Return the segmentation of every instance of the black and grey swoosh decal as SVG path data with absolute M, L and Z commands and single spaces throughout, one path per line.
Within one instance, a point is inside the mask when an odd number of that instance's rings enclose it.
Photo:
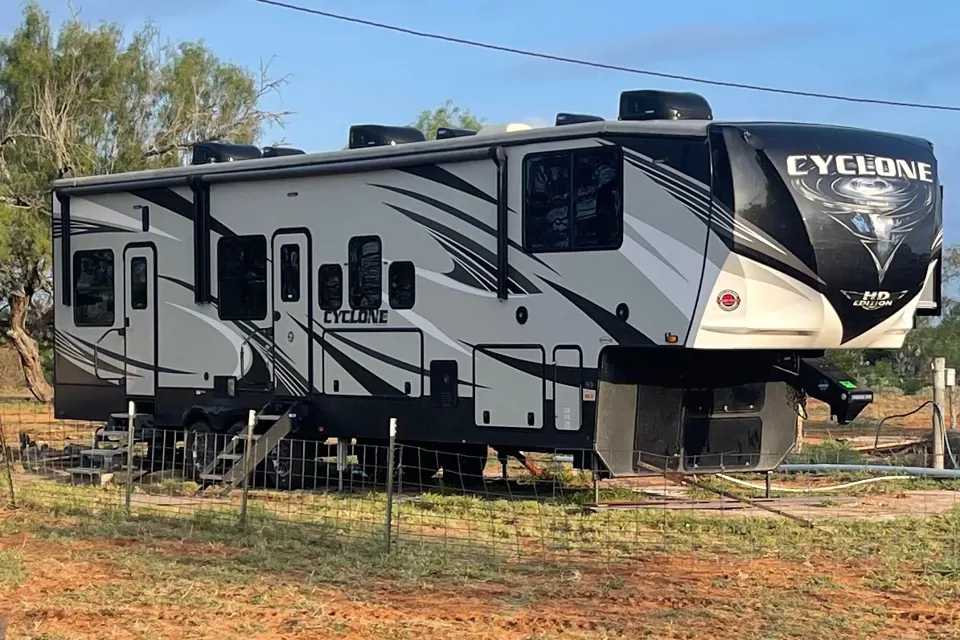
M 122 354 L 105 349 L 102 346 L 96 347 L 94 343 L 88 341 L 72 335 L 63 333 L 64 339 L 68 338 L 75 343 L 78 348 L 87 347 L 91 364 L 94 349 L 120 362 L 141 368 L 148 369 L 153 369 L 159 373 L 164 373 L 180 375 L 196 375 L 196 373 L 152 364 L 130 358 Z
M 269 384 L 271 377 L 270 370 L 264 354 L 270 351 L 263 351 L 262 345 L 252 344 L 251 352 L 253 359 L 251 366 L 244 377 L 245 382 L 260 384 Z M 159 275 L 158 277 L 176 285 L 192 293 L 194 289 L 193 284 L 187 282 L 171 276 Z M 238 322 L 234 324 L 241 332 L 246 340 L 258 328 L 250 322 Z M 210 295 L 210 304 L 217 309 L 219 302 L 216 296 Z M 255 337 L 251 342 L 255 342 Z
M 458 265 L 473 275 L 468 281 L 459 280 L 470 287 L 476 282 L 481 283 L 481 288 L 491 292 L 496 292 L 496 257 L 494 253 L 473 240 L 429 218 L 394 204 L 384 203 L 391 208 L 424 227 L 437 239 Z M 508 290 L 514 294 L 536 294 L 541 293 L 540 289 L 521 274 L 511 265 L 508 270 Z M 456 269 L 447 276 L 455 278 L 459 273 Z
M 616 315 L 606 310 L 580 295 L 542 277 L 540 278 L 574 305 L 609 335 L 619 344 L 625 346 L 646 346 L 655 344 L 650 338 L 632 326 L 616 317 Z
M 688 277 L 675 267 L 671 261 L 665 256 L 650 242 L 641 234 L 635 232 L 631 234 L 631 239 L 655 257 L 666 267 L 672 271 L 684 281 L 688 281 Z
M 132 233 L 135 231 L 128 228 L 116 226 L 98 222 L 94 222 L 83 220 L 71 220 L 70 225 L 70 236 L 76 236 L 107 233 Z M 62 220 L 56 219 L 53 223 L 53 236 L 55 240 L 62 236 Z
M 437 165 L 422 165 L 413 167 L 398 169 L 404 172 L 448 187 L 479 199 L 493 205 L 497 205 L 497 199 L 467 181 L 444 168 Z
M 367 183 L 371 186 L 379 188 L 412 198 L 446 213 L 496 239 L 497 233 L 495 228 L 478 220 L 473 216 L 461 210 L 446 203 L 410 190 L 395 186 L 372 183 Z M 524 252 L 525 256 L 533 260 L 550 271 L 558 275 L 559 273 L 538 257 Z M 523 253 L 522 247 L 516 242 L 508 239 L 508 246 Z
M 637 168 L 706 223 L 711 230 L 734 252 L 782 273 L 818 291 L 823 291 L 825 286 L 817 274 L 773 238 L 745 221 L 737 219 L 733 212 L 711 199 L 709 192 L 698 182 L 688 180 L 636 153 L 632 152 L 624 155 L 628 163 Z
M 135 196 L 172 212 L 188 220 L 193 221 L 195 217 L 195 210 L 194 203 L 168 188 L 149 188 L 129 191 Z M 232 236 L 237 235 L 221 222 L 210 216 L 210 230 L 222 236 Z
M 341 333 L 328 333 L 324 335 L 330 335 L 355 350 L 373 359 L 407 372 L 426 378 L 430 378 L 430 371 L 424 368 L 376 351 L 368 346 L 361 344 L 347 338 Z M 477 385 L 459 378 L 457 384 L 472 387 L 487 389 L 482 385 Z M 312 334 L 316 342 L 322 346 L 325 342 L 314 332 Z M 314 323 L 322 329 L 325 327 L 314 319 Z M 305 327 L 295 319 L 291 318 L 302 328 L 306 331 Z
M 479 348 L 465 341 L 461 341 L 464 345 L 483 353 L 505 365 L 534 377 L 566 386 L 574 387 L 595 388 L 597 377 L 597 368 L 583 368 L 534 362 L 506 355 L 494 349 Z
M 328 342 L 323 340 L 323 347 L 324 353 L 332 358 L 372 396 L 397 396 L 406 397 L 406 394 L 364 367 L 358 364 Z
M 158 278 L 179 286 L 185 289 L 191 293 L 195 290 L 193 284 L 174 277 L 160 274 Z M 210 303 L 214 308 L 218 308 L 218 298 L 210 294 Z
M 99 362 L 95 363 L 92 353 L 83 348 L 80 344 L 76 343 L 74 338 L 68 334 L 59 330 L 55 330 L 54 338 L 57 351 L 67 357 L 97 370 L 101 370 L 107 373 L 120 376 L 126 376 L 125 370 L 101 359 Z M 102 380 L 96 378 L 99 383 L 108 382 L 118 382 L 115 380 Z M 112 354 L 107 354 L 114 358 Z

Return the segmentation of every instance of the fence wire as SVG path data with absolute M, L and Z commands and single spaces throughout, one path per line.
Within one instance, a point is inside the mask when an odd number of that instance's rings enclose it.
M 271 453 L 248 474 L 243 474 L 243 441 L 230 434 L 136 433 L 132 456 L 128 459 L 126 433 L 97 424 L 53 420 L 47 408 L 20 401 L 2 407 L 5 470 L 0 475 L 0 493 L 5 504 L 73 518 L 125 517 L 147 521 L 156 517 L 237 527 L 298 527 L 335 544 L 389 542 L 401 549 L 442 549 L 445 553 L 472 554 L 516 561 L 616 562 L 654 552 L 694 552 L 718 556 L 838 553 L 855 558 L 887 553 L 893 544 L 921 571 L 960 567 L 958 548 L 960 533 L 960 479 L 918 478 L 893 468 L 925 466 L 929 460 L 929 410 L 888 422 L 878 440 L 875 427 L 882 416 L 867 416 L 846 427 L 828 423 L 813 406 L 788 464 L 886 466 L 889 473 L 866 473 L 854 468 L 761 474 L 739 473 L 744 457 L 732 452 L 727 473 L 701 476 L 670 473 L 596 481 L 591 472 L 574 469 L 568 457 L 532 453 L 524 465 L 512 458 L 505 463 L 493 451 L 483 460 L 463 457 L 436 473 L 437 451 L 400 444 L 394 448 L 394 476 L 387 497 L 387 449 L 288 438 L 265 444 Z M 950 430 L 954 450 L 960 451 L 960 437 Z M 657 457 L 643 452 L 629 452 L 649 462 Z M 862 523 L 888 522 L 880 530 Z M 924 401 L 922 396 L 908 400 L 915 405 Z

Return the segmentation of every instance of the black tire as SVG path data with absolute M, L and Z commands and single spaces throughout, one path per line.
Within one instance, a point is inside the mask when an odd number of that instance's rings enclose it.
M 407 446 L 402 448 L 399 462 L 402 464 L 404 482 L 412 482 L 417 485 L 432 484 L 431 480 L 437 473 L 441 467 L 440 456 L 436 450 L 415 446 Z
M 354 446 L 354 451 L 358 461 L 358 465 L 365 476 L 365 483 L 384 484 L 386 480 L 388 468 L 387 447 L 379 443 L 365 442 L 358 441 Z M 396 456 L 394 462 L 396 466 L 397 461 Z
M 315 465 L 316 447 L 306 442 L 284 438 L 280 441 L 268 455 L 264 463 L 268 486 L 280 490 L 294 490 L 303 489 L 305 478 L 308 474 L 313 475 L 313 469 Z
M 462 489 L 483 484 L 483 472 L 486 466 L 487 456 L 487 447 L 482 445 L 463 445 L 454 450 L 449 450 L 439 453 L 439 460 L 443 470 L 443 486 L 454 489 Z

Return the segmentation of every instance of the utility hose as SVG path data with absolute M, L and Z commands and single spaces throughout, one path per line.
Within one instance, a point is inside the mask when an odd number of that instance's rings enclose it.
M 835 491 L 876 482 L 895 480 L 903 480 L 910 479 L 914 476 L 902 475 L 897 476 L 883 476 L 859 480 L 841 484 L 824 487 L 815 487 L 804 489 L 800 488 L 778 487 L 771 486 L 769 490 L 773 491 L 791 493 L 815 493 Z M 744 487 L 762 491 L 766 490 L 766 485 L 759 485 L 721 474 L 717 474 L 717 477 L 734 484 Z
M 943 426 L 944 442 L 944 449 L 954 469 L 960 469 L 960 465 L 951 448 L 950 439 L 946 432 L 946 424 L 941 408 L 934 402 L 929 400 L 924 402 L 912 411 L 906 413 L 886 416 L 879 420 L 877 424 L 876 430 L 874 447 L 872 452 L 876 454 L 883 424 L 892 419 L 908 417 L 917 413 L 924 408 L 929 405 L 933 406 L 934 410 Z

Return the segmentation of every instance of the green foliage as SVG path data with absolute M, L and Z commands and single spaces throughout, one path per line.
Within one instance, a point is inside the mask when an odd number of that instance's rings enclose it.
M 442 127 L 447 127 L 479 130 L 484 124 L 484 119 L 478 117 L 468 110 L 455 105 L 449 100 L 435 110 L 424 110 L 411 125 L 424 132 L 428 140 L 436 139 L 437 130 Z
M 257 107 L 262 97 L 285 81 L 268 79 L 264 68 L 258 74 L 221 60 L 201 43 L 162 44 L 157 30 L 149 24 L 125 38 L 121 24 L 86 25 L 76 17 L 66 20 L 55 34 L 48 14 L 34 1 L 24 6 L 21 25 L 0 41 L 0 300 L 20 293 L 32 301 L 35 320 L 43 315 L 50 302 L 50 185 L 67 166 L 77 176 L 175 166 L 181 164 L 191 144 L 200 140 L 226 140 L 244 143 L 257 142 L 265 123 L 280 122 L 285 113 L 269 113 Z

